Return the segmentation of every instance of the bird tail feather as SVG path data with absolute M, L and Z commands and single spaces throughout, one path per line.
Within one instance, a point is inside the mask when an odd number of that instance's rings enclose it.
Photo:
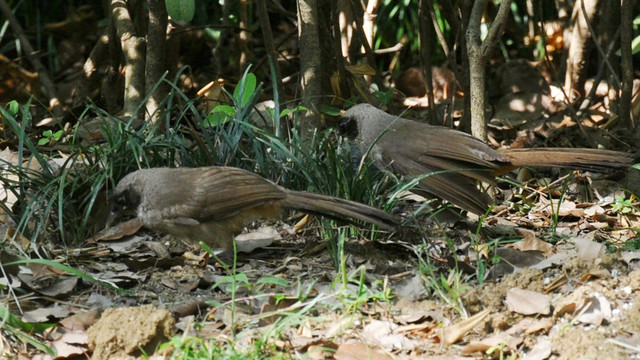
M 383 229 L 390 230 L 400 223 L 399 218 L 382 210 L 357 202 L 325 195 L 294 191 L 290 191 L 286 199 L 284 199 L 284 206 L 288 208 L 305 212 L 348 221 L 357 220 L 376 225 Z
M 609 170 L 622 169 L 626 169 L 635 162 L 634 155 L 627 153 L 615 151 L 595 149 L 565 148 L 530 148 L 528 149 L 504 149 L 500 150 L 511 162 L 514 168 L 523 166 L 540 167 L 556 167 L 599 172 L 605 172 Z

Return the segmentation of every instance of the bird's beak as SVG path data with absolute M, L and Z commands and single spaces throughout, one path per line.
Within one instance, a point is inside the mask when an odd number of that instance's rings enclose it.
M 347 110 L 342 109 L 341 111 L 340 109 L 340 116 L 343 116 L 346 111 Z
M 120 215 L 120 211 L 119 211 L 116 209 L 111 209 L 109 216 L 107 220 L 105 228 L 108 228 L 112 226 L 115 221 Z

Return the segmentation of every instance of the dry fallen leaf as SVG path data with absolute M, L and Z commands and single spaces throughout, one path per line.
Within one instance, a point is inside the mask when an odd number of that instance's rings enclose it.
M 540 338 L 536 343 L 526 354 L 521 360 L 543 360 L 548 358 L 551 354 L 552 348 L 552 344 L 550 339 L 546 338 Z
M 491 307 L 484 310 L 467 319 L 448 327 L 444 328 L 440 336 L 442 343 L 446 345 L 451 345 L 457 341 L 468 332 L 472 330 L 475 326 L 482 322 L 491 312 Z
M 519 321 L 518 323 L 507 330 L 508 333 L 514 335 L 522 333 L 528 334 L 532 334 L 536 333 L 540 331 L 548 331 L 554 324 L 553 318 L 549 317 L 537 319 L 530 317 L 526 317 Z
M 26 322 L 33 323 L 39 323 L 51 321 L 55 319 L 61 319 L 66 317 L 70 315 L 71 310 L 71 306 L 65 305 L 56 304 L 52 306 L 44 308 L 40 308 L 25 312 L 23 315 L 22 320 Z
M 127 221 L 108 228 L 101 231 L 91 237 L 86 242 L 91 243 L 103 241 L 117 240 L 130 235 L 134 234 L 141 229 L 144 224 L 138 217 L 132 219 Z
M 585 306 L 579 312 L 574 321 L 583 323 L 592 324 L 599 327 L 603 321 L 610 321 L 612 316 L 611 306 L 607 298 L 602 294 L 596 291 L 588 301 Z
M 80 356 L 87 353 L 88 335 L 85 331 L 74 331 L 72 332 L 67 332 L 55 340 L 51 345 L 54 350 L 56 355 L 56 359 L 74 358 L 76 356 Z
M 300 232 L 313 218 L 313 216 L 308 214 L 304 214 L 306 215 L 294 225 L 293 229 L 293 233 L 296 234 Z
M 351 65 L 345 66 L 345 69 L 349 72 L 354 75 L 371 75 L 369 76 L 375 75 L 376 71 L 369 65 L 365 63 L 359 63 L 361 64 Z
M 505 245 L 505 247 L 509 247 L 523 251 L 538 251 L 542 253 L 545 257 L 549 257 L 555 253 L 555 247 L 551 244 L 547 242 L 540 240 L 535 234 L 532 230 L 520 228 L 516 228 L 515 232 L 523 236 L 523 240 L 517 242 L 512 244 Z
M 576 246 L 577 250 L 577 256 L 583 260 L 592 261 L 598 258 L 604 254 L 606 250 L 605 245 L 591 240 L 585 237 L 578 237 L 573 239 L 572 239 Z
M 362 343 L 358 342 L 359 343 L 353 343 L 340 345 L 337 351 L 334 355 L 335 360 L 391 360 L 392 358 L 387 355 L 374 350 Z
M 508 354 L 517 349 L 524 339 L 520 336 L 516 336 L 510 335 L 505 332 L 500 332 L 479 341 L 472 341 L 461 349 L 461 354 L 471 354 L 479 352 L 486 353 L 491 349 L 495 350 L 495 355 L 503 354 Z
M 283 239 L 279 233 L 275 228 L 269 226 L 265 226 L 248 233 L 244 233 L 237 236 L 235 238 L 237 250 L 239 252 L 249 253 L 258 248 L 264 248 L 271 245 L 276 240 Z
M 98 320 L 101 314 L 101 310 L 91 310 L 89 311 L 84 311 L 80 312 L 61 320 L 59 323 L 65 328 L 69 330 L 76 331 L 83 331 L 85 330 Z
M 532 291 L 518 288 L 512 288 L 507 292 L 505 302 L 509 310 L 515 312 L 526 315 L 538 314 L 547 315 L 550 313 L 551 303 L 550 297 L 547 295 Z

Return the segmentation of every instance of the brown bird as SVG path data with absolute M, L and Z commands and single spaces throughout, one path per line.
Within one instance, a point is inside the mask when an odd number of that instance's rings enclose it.
M 214 248 L 232 249 L 233 236 L 239 234 L 248 223 L 259 218 L 271 219 L 279 216 L 284 210 L 289 209 L 346 220 L 357 220 L 374 224 L 384 229 L 391 229 L 400 222 L 398 218 L 381 210 L 356 202 L 329 196 L 285 189 L 251 172 L 231 167 L 202 167 L 198 168 L 155 168 L 138 170 L 127 175 L 118 183 L 114 192 L 112 214 L 127 212 L 134 212 L 147 228 L 168 233 L 196 244 L 201 241 Z
M 522 166 L 543 167 L 555 167 L 599 171 L 614 169 L 625 169 L 634 163 L 633 155 L 622 152 L 604 150 L 572 148 L 494 149 L 478 139 L 466 133 L 442 126 L 434 126 L 393 116 L 368 104 L 360 104 L 354 106 L 342 114 L 342 120 L 339 127 L 340 132 L 356 142 L 364 155 L 368 150 L 376 166 L 388 169 L 398 174 L 411 177 L 439 171 L 446 172 L 423 178 L 412 191 L 432 194 L 473 213 L 484 214 L 492 201 L 490 197 L 475 186 L 477 180 L 493 184 L 496 176 Z

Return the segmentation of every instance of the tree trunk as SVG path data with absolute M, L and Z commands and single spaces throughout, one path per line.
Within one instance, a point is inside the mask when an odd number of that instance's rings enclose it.
M 575 16 L 570 46 L 568 53 L 564 86 L 572 102 L 584 97 L 584 87 L 586 79 L 586 59 L 589 57 L 591 36 L 588 26 L 587 21 L 591 22 L 598 8 L 599 0 L 579 0 L 574 4 L 574 12 Z M 586 12 L 582 12 L 581 5 L 583 1 Z
M 125 81 L 124 98 L 123 117 L 137 116 L 136 112 L 143 98 L 145 89 L 144 80 L 144 71 L 145 67 L 144 63 L 145 55 L 144 57 L 145 43 L 144 38 L 137 36 L 128 6 L 128 2 L 123 0 L 112 0 L 110 8 L 117 33 L 121 43 L 122 50 L 125 60 Z
M 165 62 L 166 56 L 166 42 L 168 17 L 164 0 L 148 0 L 148 7 L 149 17 L 148 21 L 146 59 L 145 64 L 145 95 L 150 94 L 146 106 L 147 113 L 150 117 L 151 123 L 155 123 L 160 120 L 160 113 L 159 109 L 160 105 L 167 95 L 168 91 L 167 85 L 161 80 L 166 70 L 167 66 Z M 162 130 L 163 124 L 160 124 Z
M 490 28 L 487 36 L 485 40 L 481 42 L 480 33 L 480 24 L 486 3 L 486 0 L 476 0 L 472 8 L 466 35 L 467 41 L 467 48 L 469 60 L 470 80 L 470 93 L 466 95 L 470 97 L 471 104 L 470 108 L 471 112 L 471 130 L 473 135 L 483 140 L 487 140 L 486 123 L 486 114 L 487 104 L 485 66 L 490 55 L 497 45 L 498 38 L 502 33 L 510 8 L 511 0 L 503 0 L 500 5 L 498 12 Z
M 633 88 L 633 58 L 631 45 L 633 34 L 633 1 L 627 0 L 622 0 L 621 11 L 621 37 L 620 41 L 621 53 L 621 80 L 622 78 L 619 112 L 621 123 L 627 125 L 629 129 L 634 128 L 638 125 L 631 116 L 631 104 Z
M 318 13 L 317 14 L 318 5 L 316 0 L 298 0 L 298 30 L 300 53 L 300 78 L 302 94 L 302 105 L 308 109 L 300 120 L 299 129 L 302 136 L 307 137 L 320 125 L 319 106 L 320 108 L 321 84 L 320 76 L 321 62 L 320 64 L 321 55 L 319 38 Z

